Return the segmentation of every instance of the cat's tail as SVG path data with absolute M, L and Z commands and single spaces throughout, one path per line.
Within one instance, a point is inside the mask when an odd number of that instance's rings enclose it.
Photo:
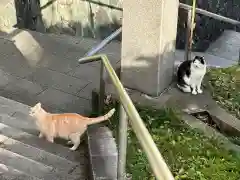
M 179 85 L 177 82 L 177 87 L 184 92 L 191 92 L 191 87 L 187 85 Z
M 89 125 L 99 123 L 103 121 L 108 120 L 111 116 L 112 118 L 113 113 L 114 115 L 115 109 L 114 107 L 113 109 L 112 109 L 106 114 L 105 115 L 94 118 L 89 118 L 87 119 L 91 122 L 88 123 Z

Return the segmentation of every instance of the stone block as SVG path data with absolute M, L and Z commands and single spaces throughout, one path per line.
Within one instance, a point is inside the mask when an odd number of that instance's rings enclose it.
M 117 156 L 117 150 L 115 141 L 112 137 L 108 138 L 107 137 L 103 138 L 97 137 L 95 138 L 91 138 L 89 144 L 90 148 L 90 152 L 91 156 L 111 156 L 109 155 Z
M 89 126 L 88 129 L 88 134 L 90 139 L 99 138 L 99 139 L 104 138 L 109 138 L 113 137 L 113 136 L 112 132 L 108 129 L 108 127 L 103 126 L 96 124 L 97 125 Z M 98 126 L 98 128 L 95 127 Z
M 92 169 L 94 176 L 93 180 L 104 179 L 109 179 L 113 180 L 117 178 L 117 156 L 93 156 L 91 160 Z
M 90 164 L 91 171 L 90 178 L 94 180 L 103 179 L 108 179 L 115 180 L 117 177 L 117 166 L 118 152 L 116 146 L 115 140 L 112 136 L 112 132 L 106 127 L 101 127 L 100 123 L 89 127 L 87 131 L 88 141 L 88 150 L 89 154 Z

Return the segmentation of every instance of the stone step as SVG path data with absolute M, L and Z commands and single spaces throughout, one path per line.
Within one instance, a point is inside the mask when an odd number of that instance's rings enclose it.
M 33 177 L 36 177 L 40 179 L 49 180 L 73 180 L 82 177 L 82 173 L 78 171 L 77 173 L 73 173 L 69 174 L 68 172 L 58 170 L 53 167 L 49 166 L 46 165 L 33 160 L 20 155 L 7 150 L 2 148 L 0 148 L 0 163 L 1 163 L 7 166 L 11 166 L 13 168 L 23 172 Z
M 40 178 L 40 179 L 44 177 L 45 174 L 48 174 L 52 172 L 53 171 L 53 167 L 48 166 L 30 159 L 12 152 L 2 148 L 0 148 L 0 163 L 4 164 L 4 165 L 13 167 L 13 168 L 21 171 L 32 176 Z
M 27 118 L 16 117 L 10 116 L 6 114 L 0 114 L 0 123 L 2 123 L 15 128 L 21 129 L 23 131 L 30 133 L 34 135 L 38 135 L 39 133 L 39 132 L 36 128 L 35 122 L 32 119 L 32 121 L 27 119 Z
M 21 112 L 27 114 L 28 114 L 29 110 L 29 106 L 26 105 L 16 101 L 14 101 L 10 99 L 8 99 L 4 97 L 0 96 L 0 105 L 6 107 L 6 108 L 9 107 L 12 111 L 17 112 Z
M 45 139 L 41 139 L 36 136 L 33 135 L 20 130 L 1 123 L 0 124 L 0 134 L 21 142 L 28 145 L 45 151 L 49 153 L 54 154 L 58 156 L 69 160 L 70 161 L 75 162 L 80 164 L 85 162 L 83 162 L 84 151 L 80 151 L 84 149 L 81 149 L 81 147 L 79 151 L 72 151 L 68 148 L 58 144 L 52 143 L 47 142 Z
M 59 170 L 64 171 L 68 172 L 67 173 L 78 165 L 78 163 L 75 163 L 64 158 L 58 156 L 54 154 L 49 153 L 41 149 L 39 149 L 23 143 L 19 141 L 12 139 L 6 136 L 0 134 L 0 139 L 1 147 L 7 150 L 15 153 L 28 158 L 46 165 L 51 166 L 58 169 Z
M 28 175 L 23 172 L 6 165 L 0 163 L 0 179 L 3 180 L 40 180 L 39 178 L 30 176 L 31 175 Z

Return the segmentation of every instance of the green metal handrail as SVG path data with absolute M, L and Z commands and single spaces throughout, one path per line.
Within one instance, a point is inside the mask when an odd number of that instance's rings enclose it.
M 97 55 L 81 58 L 78 62 L 82 64 L 100 60 L 108 73 L 113 84 L 116 90 L 120 100 L 120 102 L 128 117 L 131 125 L 143 149 L 146 154 L 153 172 L 158 180 L 174 180 L 174 178 L 157 147 L 145 125 L 128 94 L 120 81 L 115 71 L 111 65 L 106 55 Z M 120 174 L 118 171 L 118 179 L 124 179 L 121 173 L 126 172 L 123 170 L 125 165 L 126 159 L 121 159 L 121 157 L 118 161 L 118 165 L 120 165 Z M 126 142 L 123 142 L 122 146 L 119 153 L 126 153 Z M 120 117 L 120 119 L 123 118 L 122 121 L 128 121 L 125 117 Z M 124 113 L 120 113 L 120 115 L 124 116 Z M 123 154 L 122 158 L 127 158 Z M 120 152 L 122 148 L 123 152 Z M 120 134 L 123 135 L 125 134 Z

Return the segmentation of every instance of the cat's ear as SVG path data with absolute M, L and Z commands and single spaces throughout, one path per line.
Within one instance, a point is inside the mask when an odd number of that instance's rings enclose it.
M 41 108 L 41 103 L 39 101 L 36 105 L 37 108 Z

